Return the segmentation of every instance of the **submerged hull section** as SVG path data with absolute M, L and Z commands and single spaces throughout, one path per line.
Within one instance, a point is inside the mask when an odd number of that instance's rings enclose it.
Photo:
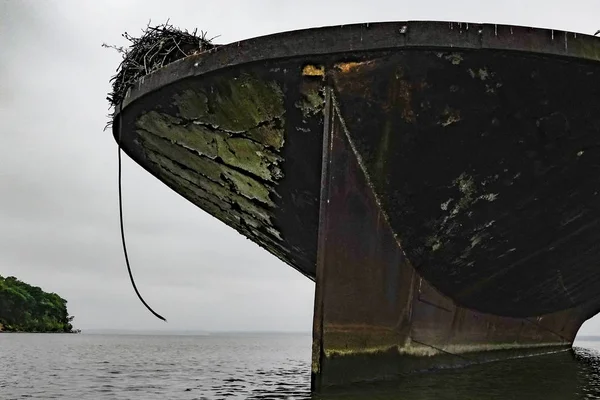
M 560 350 L 570 346 L 581 324 L 598 311 L 600 282 L 600 224 L 600 175 L 593 173 L 600 140 L 600 42 L 594 38 L 562 32 L 503 26 L 442 23 L 387 23 L 300 31 L 250 40 L 181 60 L 147 77 L 131 90 L 113 126 L 128 155 L 175 191 L 257 243 L 316 282 L 313 368 L 315 389 L 342 383 L 389 378 L 408 371 Z

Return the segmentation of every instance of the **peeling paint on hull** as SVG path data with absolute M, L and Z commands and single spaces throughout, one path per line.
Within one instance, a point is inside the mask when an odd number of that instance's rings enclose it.
M 143 149 L 146 158 L 154 167 L 163 181 L 169 182 L 176 190 L 203 209 L 265 247 L 273 253 L 283 257 L 289 252 L 282 243 L 282 236 L 274 224 L 273 210 L 277 196 L 275 188 L 283 176 L 281 169 L 282 158 L 280 152 L 285 140 L 284 134 L 285 114 L 282 91 L 275 82 L 262 82 L 246 74 L 227 79 L 222 79 L 205 86 L 181 91 L 172 97 L 173 108 L 166 111 L 153 110 L 140 114 L 135 123 L 138 143 Z

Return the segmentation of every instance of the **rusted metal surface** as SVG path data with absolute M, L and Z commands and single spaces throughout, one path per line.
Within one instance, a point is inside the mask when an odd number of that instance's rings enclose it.
M 341 384 L 397 378 L 407 373 L 434 367 L 453 366 L 563 350 L 569 347 L 575 336 L 582 317 L 588 305 L 534 318 L 513 318 L 475 311 L 457 305 L 455 301 L 439 292 L 414 269 L 401 248 L 373 190 L 360 155 L 344 120 L 335 107 L 330 107 L 331 121 L 326 139 L 327 150 L 324 156 L 324 172 L 326 176 L 323 191 L 317 273 L 317 287 L 313 360 L 313 390 L 320 391 Z M 334 105 L 335 96 L 331 94 Z
M 568 61 L 481 50 L 477 51 L 401 51 L 370 57 L 350 70 L 336 69 L 334 81 L 341 108 L 384 211 L 411 262 L 431 283 L 464 306 L 508 316 L 530 316 L 553 312 L 576 306 L 598 296 L 597 288 L 589 282 L 600 282 L 600 272 L 595 266 L 600 257 L 600 175 L 592 174 L 600 141 L 600 63 Z
M 332 55 L 344 57 L 351 53 L 363 53 L 385 49 L 430 49 L 434 48 L 453 49 L 487 49 L 501 51 L 511 51 L 596 61 L 600 60 L 600 43 L 597 37 L 556 30 L 497 24 L 486 24 L 459 22 L 416 21 L 399 21 L 395 22 L 356 24 L 309 29 L 275 34 L 241 41 L 212 49 L 209 53 L 185 58 L 155 72 L 141 80 L 137 86 L 131 89 L 123 104 L 124 108 L 142 96 L 180 80 L 250 63 L 297 57 L 310 64 L 313 60 Z
M 252 39 L 182 59 L 144 78 L 129 93 L 114 123 L 114 134 L 122 128 L 124 152 L 175 191 L 316 282 L 313 355 L 313 382 L 316 389 L 332 384 L 393 377 L 414 370 L 543 352 L 569 346 L 581 324 L 600 310 L 600 273 L 595 266 L 600 260 L 600 180 L 595 160 L 600 143 L 600 39 L 557 31 L 495 25 L 421 22 L 399 22 L 314 29 Z

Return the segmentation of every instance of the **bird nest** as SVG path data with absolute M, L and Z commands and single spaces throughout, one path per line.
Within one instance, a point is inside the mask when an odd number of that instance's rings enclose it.
M 112 91 L 106 96 L 111 108 L 110 121 L 107 126 L 111 124 L 117 109 L 121 104 L 129 88 L 133 86 L 139 79 L 173 62 L 191 55 L 198 54 L 208 51 L 215 47 L 211 39 L 206 39 L 206 33 L 201 30 L 200 34 L 196 29 L 192 32 L 183 31 L 167 23 L 161 25 L 153 26 L 148 25 L 140 37 L 133 37 L 126 32 L 122 35 L 130 44 L 127 48 L 104 44 L 103 47 L 115 49 L 122 55 L 122 61 L 117 69 L 117 73 L 111 79 Z

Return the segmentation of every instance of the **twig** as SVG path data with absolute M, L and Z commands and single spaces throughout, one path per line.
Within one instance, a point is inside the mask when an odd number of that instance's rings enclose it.
M 103 48 L 115 49 L 123 58 L 116 71 L 116 75 L 110 79 L 112 90 L 107 97 L 111 110 L 110 119 L 107 127 L 111 126 L 115 113 L 116 108 L 121 104 L 129 88 L 133 86 L 139 79 L 173 62 L 190 55 L 202 53 L 215 47 L 211 39 L 206 39 L 206 33 L 202 30 L 198 36 L 196 28 L 192 33 L 173 27 L 168 21 L 164 24 L 150 27 L 150 21 L 147 27 L 143 29 L 141 37 L 134 37 L 125 32 L 121 35 L 130 43 L 128 48 L 112 45 L 102 44 Z M 170 46 L 166 45 L 169 41 L 174 44 Z

